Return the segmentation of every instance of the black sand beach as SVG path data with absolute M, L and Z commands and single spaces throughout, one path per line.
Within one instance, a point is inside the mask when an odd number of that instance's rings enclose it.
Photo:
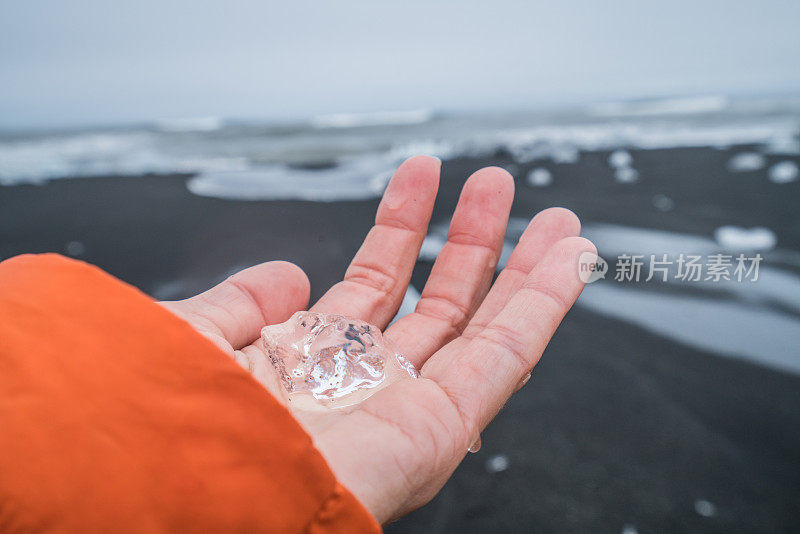
M 640 532 L 793 532 L 800 527 L 800 377 L 683 345 L 631 325 L 578 308 L 569 313 L 527 387 L 515 396 L 484 434 L 482 451 L 468 457 L 438 497 L 426 507 L 388 527 L 386 532 L 621 532 L 626 528 Z M 314 299 L 340 278 L 371 223 L 378 200 L 320 203 L 293 201 L 229 201 L 195 196 L 186 189 L 187 175 L 59 179 L 45 184 L 0 187 L 0 259 L 26 252 L 67 252 L 99 266 L 159 299 L 175 299 L 198 293 L 240 268 L 271 259 L 294 261 L 309 274 Z M 517 177 L 517 195 L 511 215 L 527 219 L 546 206 L 561 205 L 574 210 L 585 223 L 608 223 L 708 236 L 720 225 L 765 226 L 774 231 L 781 247 L 800 252 L 800 219 L 797 215 L 800 181 L 774 185 L 760 171 L 729 173 L 725 167 L 731 156 L 750 147 L 725 150 L 708 148 L 631 151 L 642 179 L 636 185 L 616 183 L 607 164 L 608 152 L 582 153 L 578 164 L 516 164 L 503 152 L 482 160 L 463 158 L 446 162 L 433 223 L 447 221 L 466 175 L 484 165 L 504 165 Z M 555 177 L 552 187 L 532 188 L 523 179 L 533 166 L 549 168 Z M 431 265 L 421 260 L 411 283 L 420 290 Z M 660 212 L 651 201 L 656 194 L 672 198 L 675 209 Z M 507 469 L 492 473 L 486 463 L 497 454 L 507 458 Z

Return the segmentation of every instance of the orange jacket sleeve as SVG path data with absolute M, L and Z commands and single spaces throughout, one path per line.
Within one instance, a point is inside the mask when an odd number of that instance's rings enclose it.
M 196 532 L 289 532 L 342 533 L 380 531 L 380 527 L 348 490 L 339 484 L 310 439 L 285 408 L 222 351 L 147 296 L 90 265 L 53 255 L 27 255 L 0 262 L 0 532 Z

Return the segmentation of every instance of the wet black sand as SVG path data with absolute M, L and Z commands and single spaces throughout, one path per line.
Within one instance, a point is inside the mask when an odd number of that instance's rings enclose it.
M 484 449 L 468 458 L 433 503 L 386 529 L 391 532 L 619 532 L 628 524 L 643 532 L 792 532 L 800 527 L 800 378 L 685 347 L 623 323 L 576 308 L 569 314 L 528 385 L 508 405 L 484 434 Z M 23 252 L 64 251 L 68 242 L 78 241 L 86 248 L 79 256 L 160 298 L 179 298 L 200 291 L 237 269 L 272 258 L 297 262 L 309 274 L 315 298 L 340 277 L 372 221 L 377 201 L 329 203 L 225 201 L 194 196 L 185 189 L 185 176 L 59 180 L 40 186 L 0 187 L 0 259 Z M 689 149 L 634 152 L 634 160 L 643 180 L 635 185 L 615 184 L 603 153 L 582 154 L 578 164 L 535 163 L 552 170 L 556 179 L 552 187 L 533 189 L 519 179 L 513 216 L 526 217 L 549 205 L 564 205 L 576 211 L 585 222 L 608 222 L 709 236 L 719 225 L 766 226 L 776 231 L 781 246 L 800 251 L 800 217 L 796 216 L 800 182 L 779 185 L 768 182 L 765 171 L 731 174 L 724 169 L 727 161 L 736 150 Z M 503 153 L 491 159 L 446 161 L 434 222 L 447 220 L 466 173 L 488 164 L 513 165 Z M 675 200 L 675 209 L 665 214 L 652 207 L 653 194 L 666 194 Z M 508 470 L 488 473 L 485 461 L 497 453 L 509 457 Z M 704 518 L 693 509 L 697 498 L 715 503 L 716 515 Z M 412 282 L 420 289 L 431 265 L 421 262 Z M 511 168 L 522 178 L 533 164 Z

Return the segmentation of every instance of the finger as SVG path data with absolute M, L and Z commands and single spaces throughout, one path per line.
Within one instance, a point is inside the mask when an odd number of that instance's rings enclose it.
M 549 208 L 539 213 L 533 218 L 524 232 L 500 275 L 495 282 L 486 298 L 465 330 L 467 337 L 483 329 L 500 311 L 525 280 L 531 271 L 553 245 L 562 239 L 579 235 L 581 227 L 580 220 L 573 212 L 564 208 Z
M 485 328 L 492 319 L 501 311 L 513 294 L 517 291 L 534 267 L 554 244 L 562 239 L 580 235 L 581 222 L 574 213 L 564 208 L 549 208 L 536 215 L 523 233 L 505 267 L 493 285 L 489 293 L 464 331 L 464 336 L 453 341 L 452 350 L 461 350 L 473 335 Z M 530 374 L 518 384 L 518 388 L 522 387 L 530 377 Z
M 261 264 L 241 271 L 209 290 L 186 300 L 161 303 L 168 309 L 183 318 L 222 347 L 227 348 L 226 343 L 234 350 L 247 345 L 256 339 L 264 325 L 285 321 L 296 311 L 303 309 L 307 306 L 310 291 L 308 279 L 300 268 L 290 262 L 274 261 Z
M 525 230 L 506 265 L 467 327 L 466 333 L 485 326 L 502 308 L 513 293 L 517 290 L 534 266 L 554 243 L 566 237 L 577 236 L 580 232 L 580 220 L 570 211 L 563 208 L 550 208 L 536 215 Z M 403 322 L 402 318 L 386 332 L 397 349 L 418 367 L 422 365 L 428 357 L 446 343 L 447 339 L 438 339 L 434 342 L 428 342 L 427 336 L 416 335 L 414 329 L 404 328 L 403 335 L 393 330 Z M 461 343 L 466 341 L 458 339 L 453 343 Z M 418 328 L 424 328 L 425 324 L 420 324 Z
M 447 242 L 439 254 L 414 312 L 399 320 L 386 331 L 386 339 L 417 367 L 432 353 L 459 334 L 475 311 L 488 290 L 501 252 L 514 191 L 514 180 L 505 170 L 495 167 L 479 170 L 467 180 L 452 218 Z
M 452 343 L 433 355 L 422 369 L 422 376 L 436 382 L 456 407 L 466 431 L 466 441 L 476 437 L 515 390 L 518 383 L 536 364 L 559 323 L 577 298 L 584 285 L 578 276 L 578 258 L 582 252 L 596 253 L 594 246 L 583 238 L 571 237 L 562 240 L 552 247 L 526 278 L 520 287 L 494 319 L 482 330 L 473 334 L 467 345 L 453 350 Z
M 398 169 L 389 184 L 378 209 L 375 224 L 368 234 L 345 274 L 344 280 L 331 288 L 311 309 L 316 312 L 340 314 L 361 319 L 384 328 L 395 314 L 402 300 L 430 220 L 437 191 L 441 163 L 437 158 L 418 156 L 405 161 Z

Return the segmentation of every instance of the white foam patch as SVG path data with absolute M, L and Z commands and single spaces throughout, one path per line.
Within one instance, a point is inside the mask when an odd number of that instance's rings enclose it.
M 670 295 L 633 289 L 624 289 L 610 282 L 601 282 L 587 286 L 578 301 L 578 305 L 596 312 L 641 326 L 649 331 L 697 348 L 719 354 L 744 358 L 780 370 L 800 373 L 800 354 L 796 351 L 800 343 L 800 321 L 793 317 L 764 308 L 743 306 L 737 303 L 704 298 Z
M 293 169 L 281 165 L 237 171 L 205 172 L 188 180 L 187 187 L 191 192 L 198 195 L 233 200 L 302 200 L 322 202 L 329 202 L 347 200 L 362 200 L 380 197 L 397 162 L 383 157 L 371 158 L 364 157 L 347 162 L 333 168 L 317 170 Z
M 760 227 L 747 229 L 734 226 L 723 226 L 716 229 L 714 233 L 714 237 L 717 243 L 722 247 L 728 250 L 737 251 L 764 251 L 774 249 L 777 243 L 777 238 L 774 232 L 768 228 Z
M 781 184 L 796 181 L 799 173 L 797 164 L 792 161 L 784 161 L 775 164 L 768 170 L 768 177 L 772 182 Z
M 743 152 L 733 156 L 728 163 L 728 169 L 734 172 L 750 172 L 762 169 L 765 165 L 766 161 L 764 156 L 758 153 L 752 152 Z

